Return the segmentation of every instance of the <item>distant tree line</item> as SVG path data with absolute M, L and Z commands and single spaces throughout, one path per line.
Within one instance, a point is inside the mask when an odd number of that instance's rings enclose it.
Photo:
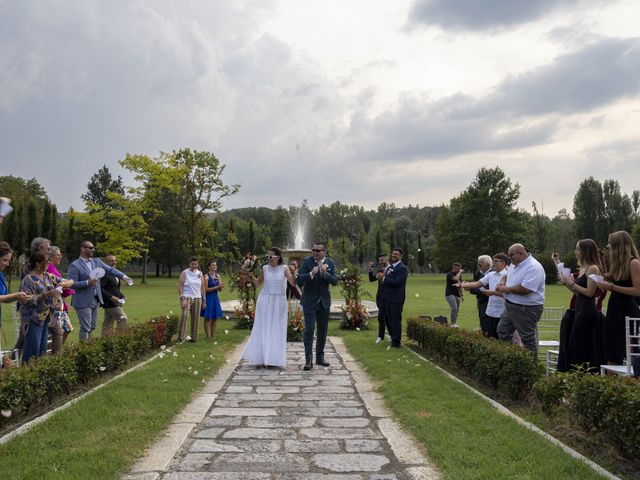
M 505 251 L 511 243 L 521 242 L 547 265 L 553 249 L 557 249 L 568 264 L 575 264 L 574 248 L 577 238 L 592 238 L 603 248 L 611 231 L 625 229 L 640 243 L 640 192 L 622 193 L 618 181 L 609 179 L 601 183 L 592 176 L 581 182 L 575 195 L 571 215 L 564 208 L 551 218 L 532 203 L 532 213 L 517 207 L 521 187 L 510 180 L 500 168 L 481 168 L 469 186 L 445 205 L 400 207 L 383 201 L 374 211 L 337 201 L 311 210 L 306 200 L 296 206 L 254 207 L 222 211 L 224 199 L 239 192 L 240 185 L 226 185 L 222 179 L 225 166 L 211 153 L 183 149 L 152 158 L 142 155 L 128 155 L 119 164 L 136 175 L 137 186 L 127 187 L 104 166 L 90 178 L 84 195 L 85 211 L 59 214 L 36 179 L 26 180 L 13 176 L 0 177 L 0 195 L 11 197 L 15 210 L 1 226 L 0 236 L 20 252 L 26 251 L 31 237 L 43 236 L 60 245 L 70 258 L 77 256 L 79 241 L 86 237 L 95 241 L 99 254 L 114 253 L 124 262 L 139 262 L 145 273 L 148 265 L 159 275 L 170 275 L 183 266 L 190 255 L 195 254 L 203 259 L 216 258 L 224 269 L 231 270 L 245 252 L 263 253 L 271 246 L 293 247 L 295 239 L 295 220 L 302 219 L 306 226 L 305 235 L 306 248 L 319 239 L 328 241 L 330 254 L 341 263 L 363 264 L 397 245 L 405 251 L 404 259 L 413 272 L 436 272 L 448 270 L 454 261 L 462 263 L 466 269 L 473 270 L 478 255 Z

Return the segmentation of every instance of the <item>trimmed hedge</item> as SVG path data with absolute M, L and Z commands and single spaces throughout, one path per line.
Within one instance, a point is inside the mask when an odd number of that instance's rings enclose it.
M 526 397 L 535 383 L 543 374 L 542 368 L 535 357 L 527 350 L 521 347 L 481 336 L 479 333 L 447 327 L 429 319 L 409 319 L 407 323 L 407 336 L 417 342 L 422 350 L 445 363 L 453 363 L 467 374 L 495 389 L 504 388 L 514 399 Z
M 163 345 L 168 345 L 178 329 L 178 316 L 167 316 L 152 319 L 146 323 L 130 326 L 126 334 L 93 339 L 66 347 L 59 354 L 40 357 L 19 368 L 3 369 L 0 373 L 0 410 L 3 414 L 0 418 L 0 426 L 9 423 L 9 416 L 26 414 L 34 406 L 47 401 L 50 405 L 56 397 L 70 393 L 74 387 L 88 383 L 103 374 L 117 371 L 133 361 L 138 360 Z
M 561 408 L 567 412 L 572 422 L 580 426 L 582 430 L 591 435 L 603 435 L 603 440 L 614 445 L 622 455 L 637 462 L 640 455 L 640 381 L 631 377 L 594 375 L 578 372 L 557 373 L 549 377 L 540 379 L 535 385 L 533 393 L 542 409 L 549 417 L 553 417 Z

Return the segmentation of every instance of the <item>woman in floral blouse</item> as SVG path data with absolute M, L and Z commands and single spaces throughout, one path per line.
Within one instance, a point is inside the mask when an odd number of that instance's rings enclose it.
M 29 259 L 29 272 L 23 279 L 20 290 L 30 295 L 30 300 L 24 303 L 20 308 L 21 318 L 21 327 L 24 333 L 24 343 L 23 362 L 28 362 L 30 358 L 42 356 L 47 351 L 47 344 L 48 326 L 55 313 L 62 309 L 62 289 L 72 287 L 73 280 L 63 280 L 47 272 L 48 258 L 43 252 L 33 252 Z

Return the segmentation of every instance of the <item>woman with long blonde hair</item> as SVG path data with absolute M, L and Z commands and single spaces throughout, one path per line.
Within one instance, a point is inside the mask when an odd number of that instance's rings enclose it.
M 625 316 L 640 317 L 640 308 L 636 300 L 640 295 L 640 256 L 629 233 L 625 231 L 617 231 L 609 235 L 608 245 L 610 260 L 610 270 L 607 280 L 597 284 L 600 288 L 608 289 L 611 293 L 607 308 L 605 328 L 606 338 L 606 358 L 609 364 L 622 364 L 626 354 L 625 335 Z

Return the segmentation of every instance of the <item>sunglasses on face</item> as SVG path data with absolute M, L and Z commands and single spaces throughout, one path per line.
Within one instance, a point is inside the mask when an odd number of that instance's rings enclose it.
M 312 252 L 315 253 L 319 253 L 325 250 L 323 249 L 312 249 Z
M 266 259 L 270 260 L 273 259 L 280 257 L 277 255 L 266 255 Z

